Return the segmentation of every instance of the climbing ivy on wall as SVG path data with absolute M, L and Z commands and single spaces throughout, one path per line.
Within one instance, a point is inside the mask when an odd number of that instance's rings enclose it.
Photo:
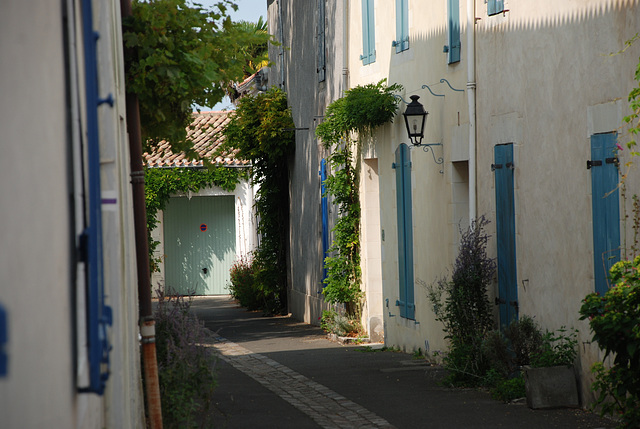
M 248 169 L 242 168 L 230 168 L 217 165 L 208 165 L 207 168 L 145 168 L 145 193 L 147 220 L 147 228 L 149 236 L 149 256 L 151 272 L 157 271 L 159 260 L 152 256 L 159 243 L 151 238 L 151 233 L 158 225 L 157 214 L 159 210 L 164 210 L 171 196 L 181 192 L 197 192 L 205 187 L 217 186 L 228 192 L 232 192 L 240 180 L 248 178 Z
M 338 219 L 333 229 L 334 240 L 329 250 L 330 256 L 326 258 L 327 275 L 323 292 L 328 302 L 345 304 L 347 313 L 355 317 L 359 317 L 362 294 L 360 286 L 361 277 L 360 258 L 360 223 L 361 211 L 359 197 L 359 165 L 361 141 L 364 136 L 371 134 L 374 129 L 393 120 L 399 100 L 392 94 L 402 89 L 402 85 L 396 84 L 386 87 L 386 80 L 377 83 L 355 87 L 345 92 L 345 96 L 332 102 L 326 109 L 325 120 L 316 128 L 316 135 L 331 152 L 327 160 L 330 173 L 325 182 L 326 193 L 331 196 L 338 209 Z
M 246 96 L 241 99 L 236 109 L 230 116 L 230 120 L 224 132 L 226 139 L 221 150 L 237 150 L 235 157 L 252 161 L 252 183 L 259 185 L 255 198 L 255 208 L 259 219 L 257 229 L 261 238 L 260 243 L 254 255 L 253 268 L 258 300 L 263 303 L 263 311 L 273 314 L 280 313 L 286 309 L 286 255 L 289 219 L 288 158 L 294 147 L 293 121 L 287 103 L 286 93 L 272 86 L 267 92 L 253 96 Z

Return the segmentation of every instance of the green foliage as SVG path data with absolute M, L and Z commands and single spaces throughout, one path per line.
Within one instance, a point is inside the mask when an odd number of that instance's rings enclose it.
M 608 414 L 620 419 L 622 428 L 640 428 L 640 327 L 638 323 L 640 316 L 640 202 L 637 194 L 632 194 L 631 215 L 625 214 L 625 227 L 623 253 L 624 259 L 613 266 L 610 271 L 610 284 L 614 285 L 602 297 L 597 293 L 592 293 L 586 296 L 580 309 L 581 320 L 588 319 L 593 338 L 605 353 L 605 359 L 609 356 L 613 356 L 613 365 L 606 365 L 602 362 L 596 362 L 591 369 L 596 377 L 591 389 L 599 393 L 595 406 L 601 406 L 602 415 Z M 627 182 L 634 158 L 640 155 L 637 146 L 637 137 L 640 132 L 640 85 L 636 85 L 629 94 L 628 99 L 631 113 L 624 118 L 629 134 L 629 141 L 625 144 L 631 157 L 625 164 L 626 170 L 621 172 L 619 188 L 624 207 L 627 207 Z M 626 220 L 632 218 L 633 239 L 631 244 L 627 247 Z M 620 54 L 640 38 L 638 33 L 628 41 Z M 635 70 L 635 80 L 640 84 L 640 60 Z M 618 145 L 618 153 L 625 149 Z
M 255 283 L 256 285 L 252 259 L 248 257 L 243 257 L 234 262 L 230 270 L 230 281 L 229 290 L 231 295 L 244 307 L 250 310 L 257 310 L 261 308 L 261 302 L 260 297 L 256 290 Z
M 489 390 L 493 399 L 505 402 L 509 402 L 519 398 L 522 398 L 526 396 L 525 382 L 521 372 L 517 376 L 512 378 L 499 380 L 494 387 Z
M 341 337 L 357 337 L 363 330 L 359 320 L 338 313 L 332 310 L 324 310 L 322 316 L 320 325 L 322 329 L 329 333 L 333 333 Z
M 371 132 L 377 127 L 393 120 L 398 101 L 392 93 L 402 88 L 398 83 L 387 87 L 384 80 L 378 83 L 355 87 L 345 92 L 345 96 L 331 103 L 326 109 L 324 121 L 316 128 L 316 135 L 331 152 L 327 160 L 329 174 L 325 182 L 326 194 L 332 196 L 334 204 L 338 207 L 338 219 L 332 230 L 334 234 L 334 240 L 329 250 L 330 256 L 325 261 L 327 272 L 323 293 L 328 302 L 345 304 L 349 315 L 357 318 L 362 293 L 360 286 L 361 277 L 360 258 L 360 220 L 361 212 L 358 192 L 359 180 L 359 172 L 357 168 L 360 148 L 356 144 L 356 153 L 352 153 L 354 146 L 350 136 L 355 132 L 362 134 Z
M 211 186 L 217 186 L 228 192 L 232 192 L 241 179 L 249 177 L 246 169 L 228 168 L 217 165 L 209 165 L 205 169 L 187 168 L 145 168 L 145 198 L 149 247 L 149 256 L 151 273 L 157 271 L 159 260 L 153 258 L 153 254 L 159 243 L 151 238 L 151 233 L 157 226 L 157 211 L 165 209 L 170 197 L 180 192 L 197 192 L 201 189 Z
M 510 377 L 520 372 L 521 367 L 525 365 L 530 365 L 533 357 L 541 353 L 543 345 L 543 336 L 536 322 L 530 317 L 526 315 L 522 315 L 518 320 L 514 320 L 507 326 L 500 330 L 494 330 L 488 333 L 483 342 L 482 347 L 482 351 L 489 364 L 493 371 L 500 373 L 504 377 Z
M 229 0 L 221 0 L 210 10 L 184 0 L 152 0 L 148 2 L 137 0 L 132 3 L 132 16 L 123 22 L 124 31 L 126 82 L 127 91 L 137 94 L 139 100 L 142 136 L 144 142 L 154 144 L 162 140 L 170 141 L 175 152 L 184 151 L 191 156 L 186 130 L 190 123 L 193 104 L 213 106 L 223 98 L 227 82 L 242 80 L 246 64 L 257 59 L 252 56 L 254 52 L 246 47 L 267 43 L 271 36 L 262 32 L 248 32 L 233 24 L 227 15 L 229 8 L 236 10 L 237 6 Z
M 578 343 L 577 336 L 578 330 L 567 330 L 564 326 L 554 332 L 546 331 L 542 338 L 542 348 L 531 356 L 531 366 L 536 367 L 567 366 L 572 366 L 577 356 L 577 347 Z
M 244 77 L 246 78 L 257 72 L 261 68 L 269 65 L 268 56 L 268 49 L 269 41 L 267 37 L 262 38 L 258 37 L 251 37 L 257 40 L 246 45 L 241 48 L 242 52 L 247 59 L 244 68 Z M 249 36 L 268 35 L 267 23 L 264 21 L 262 15 L 257 22 L 241 21 L 234 23 L 235 28 L 239 31 L 247 33 Z
M 156 323 L 156 345 L 163 423 L 166 428 L 211 427 L 213 423 L 213 395 L 216 384 L 215 357 L 202 344 L 208 340 L 208 332 L 197 318 L 189 312 L 191 302 L 189 297 L 179 296 L 168 296 L 158 290 L 159 301 L 154 316 Z
M 260 186 L 255 196 L 255 208 L 259 219 L 257 230 L 261 237 L 260 245 L 254 254 L 253 266 L 255 283 L 254 287 L 264 300 L 262 308 L 265 312 L 272 314 L 284 312 L 286 305 L 286 249 L 287 243 L 289 203 L 288 192 L 288 158 L 294 147 L 294 132 L 284 130 L 294 128 L 290 110 L 287 106 L 286 94 L 280 89 L 272 87 L 266 93 L 244 97 L 240 101 L 236 110 L 231 115 L 231 119 L 224 132 L 226 139 L 220 150 L 237 150 L 236 157 L 252 161 L 252 182 Z
M 588 319 L 594 340 L 605 352 L 605 356 L 614 355 L 614 362 L 610 369 L 604 367 L 600 362 L 591 367 L 597 378 L 592 388 L 600 392 L 597 403 L 603 405 L 602 412 L 614 415 L 622 414 L 623 427 L 640 427 L 640 326 L 638 322 L 640 318 L 640 255 L 632 261 L 620 261 L 612 267 L 610 273 L 611 281 L 615 284 L 604 296 L 594 293 L 587 295 L 580 309 L 581 319 Z
M 629 127 L 629 131 L 632 137 L 627 143 L 627 147 L 631 152 L 631 156 L 639 156 L 640 154 L 637 149 L 636 137 L 640 132 L 640 86 L 636 86 L 631 91 L 628 96 L 629 105 L 631 112 L 628 116 L 625 116 L 623 120 Z M 635 80 L 640 83 L 640 60 L 635 71 Z M 628 47 L 640 38 L 639 34 L 636 34 L 633 38 L 626 42 L 626 46 Z
M 454 264 L 451 280 L 443 278 L 428 287 L 427 296 L 433 306 L 436 318 L 444 324 L 445 337 L 450 340 L 450 352 L 444 360 L 445 365 L 450 371 L 450 383 L 460 385 L 476 385 L 487 370 L 488 363 L 482 352 L 482 341 L 493 326 L 493 311 L 486 292 L 492 281 L 496 266 L 495 261 L 487 256 L 486 247 L 489 236 L 483 231 L 489 221 L 483 217 L 473 221 L 467 232 L 462 233 L 459 254 Z

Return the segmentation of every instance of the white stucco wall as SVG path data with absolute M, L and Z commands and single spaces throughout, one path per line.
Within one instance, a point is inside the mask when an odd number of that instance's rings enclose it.
M 392 167 L 398 145 L 408 142 L 402 114 L 407 105 L 401 101 L 395 121 L 381 128 L 368 144 L 366 156 L 376 161 L 378 168 L 378 178 L 380 221 L 380 252 L 382 284 L 381 301 L 384 307 L 385 343 L 410 351 L 419 349 L 429 352 L 446 348 L 441 324 L 436 321 L 424 288 L 446 273 L 457 253 L 458 223 L 468 224 L 468 198 L 464 191 L 468 178 L 466 162 L 468 158 L 468 124 L 467 101 L 465 92 L 453 91 L 439 79 L 446 78 L 456 90 L 466 88 L 465 40 L 462 32 L 462 62 L 449 65 L 442 47 L 448 43 L 445 25 L 447 20 L 446 1 L 426 4 L 409 3 L 409 50 L 397 54 L 391 44 L 396 37 L 394 2 L 375 2 L 376 60 L 373 64 L 363 65 L 358 56 L 362 53 L 362 19 L 360 2 L 350 3 L 349 56 L 350 86 L 374 83 L 386 78 L 388 84 L 399 83 L 405 87 L 399 95 L 408 102 L 410 95 L 417 95 L 429 113 L 425 129 L 425 143 L 443 143 L 432 148 L 433 153 L 417 148 L 411 148 L 411 184 L 413 204 L 413 221 L 414 295 L 416 307 L 415 321 L 401 318 L 396 302 L 399 298 L 396 186 L 395 171 Z M 375 257 L 363 241 L 363 267 L 375 266 Z M 366 195 L 370 187 L 365 180 L 360 195 Z M 445 97 L 435 97 L 422 85 L 428 85 L 433 92 Z M 461 4 L 460 15 L 463 22 L 465 14 L 464 4 Z M 443 157 L 445 162 L 440 166 L 433 161 Z M 462 162 L 453 167 L 452 160 Z
M 591 175 L 585 163 L 591 158 L 590 137 L 593 133 L 617 131 L 626 142 L 622 119 L 628 110 L 626 98 L 632 87 L 638 83 L 633 80 L 640 52 L 640 46 L 636 42 L 624 54 L 614 55 L 640 28 L 640 13 L 638 1 L 532 2 L 509 0 L 505 2 L 506 14 L 487 18 L 486 10 L 479 7 L 477 28 L 478 136 L 478 211 L 495 220 L 495 199 L 494 178 L 490 168 L 495 144 L 514 143 L 517 280 L 520 314 L 533 315 L 543 328 L 553 330 L 563 325 L 578 328 L 582 393 L 587 402 L 593 395 L 589 391 L 589 366 L 601 356 L 591 339 L 588 324 L 578 320 L 581 300 L 594 289 Z M 629 189 L 640 189 L 640 177 L 630 175 Z M 628 160 L 627 151 L 622 151 L 621 165 Z M 490 242 L 491 255 L 495 255 L 495 239 Z

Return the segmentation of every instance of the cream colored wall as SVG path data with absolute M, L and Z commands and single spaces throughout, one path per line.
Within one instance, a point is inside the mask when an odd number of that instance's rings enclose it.
M 425 134 L 425 143 L 443 143 L 443 147 L 434 147 L 435 153 L 427 153 L 420 148 L 411 148 L 413 215 L 414 265 L 416 321 L 401 318 L 395 303 L 398 298 L 398 269 L 397 226 L 395 171 L 391 167 L 399 143 L 408 143 L 402 114 L 407 104 L 401 103 L 393 124 L 386 125 L 375 133 L 366 156 L 377 162 L 379 191 L 383 313 L 387 345 L 400 347 L 408 351 L 419 349 L 432 352 L 446 348 L 441 324 L 436 321 L 426 296 L 426 287 L 448 271 L 455 257 L 459 221 L 468 222 L 468 201 L 463 192 L 468 175 L 460 172 L 460 168 L 466 169 L 468 138 L 468 117 L 466 93 L 453 91 L 439 79 L 446 78 L 455 89 L 466 89 L 466 41 L 462 31 L 462 61 L 448 66 L 443 46 L 448 43 L 445 24 L 447 20 L 446 1 L 423 3 L 409 1 L 409 50 L 397 54 L 391 44 L 395 37 L 395 2 L 375 2 L 376 62 L 364 67 L 358 58 L 362 51 L 362 22 L 360 2 L 350 2 L 349 65 L 351 87 L 377 82 L 384 78 L 390 83 L 401 83 L 405 88 L 400 94 L 408 102 L 410 95 L 420 95 L 420 101 L 429 113 Z M 372 258 L 363 241 L 363 267 L 368 267 L 368 258 Z M 466 14 L 464 2 L 461 2 L 460 15 L 462 23 Z M 434 97 L 422 85 L 429 85 L 433 92 L 445 97 Z M 435 164 L 433 156 L 445 158 L 442 165 Z M 462 162 L 455 171 L 451 163 L 452 159 Z M 360 194 L 368 195 L 366 182 Z M 452 152 L 454 142 L 457 148 Z
M 514 142 L 517 278 L 520 313 L 534 316 L 543 328 L 556 329 L 563 325 L 580 329 L 580 348 L 583 397 L 589 398 L 589 365 L 600 357 L 586 323 L 577 320 L 582 297 L 594 290 L 591 203 L 591 176 L 585 165 L 590 156 L 590 134 L 619 130 L 627 108 L 626 96 L 635 84 L 633 77 L 640 52 L 640 44 L 634 43 L 625 54 L 615 55 L 640 27 L 639 1 L 608 1 L 557 2 L 551 0 L 539 2 L 509 0 L 505 2 L 506 14 L 487 18 L 485 9 L 479 9 L 477 29 L 478 147 L 478 213 L 486 214 L 495 222 L 495 193 L 491 168 L 494 144 Z M 640 189 L 638 176 L 631 178 L 629 189 Z M 490 254 L 495 255 L 495 239 L 490 240 Z M 624 151 L 622 163 L 628 158 Z

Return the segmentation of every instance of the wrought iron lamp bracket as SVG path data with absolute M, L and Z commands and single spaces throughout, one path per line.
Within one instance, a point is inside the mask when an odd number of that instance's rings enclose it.
M 420 147 L 425 152 L 430 152 L 433 158 L 434 162 L 438 165 L 442 165 L 444 162 L 444 158 L 440 156 L 437 159 L 434 150 L 434 146 L 438 146 L 442 147 L 444 145 L 440 142 L 437 143 L 423 143 L 412 145 L 412 146 L 416 148 Z M 442 174 L 444 173 L 442 169 L 441 168 L 440 173 Z
M 442 78 L 441 80 L 440 78 L 440 83 L 446 83 L 449 87 L 452 90 L 458 92 L 464 92 L 464 89 L 457 89 L 452 87 L 452 86 L 447 79 Z M 433 95 L 437 97 L 443 97 L 446 95 L 442 94 L 438 94 L 434 93 L 428 85 L 422 85 L 422 88 L 425 89 L 429 90 L 429 92 Z

